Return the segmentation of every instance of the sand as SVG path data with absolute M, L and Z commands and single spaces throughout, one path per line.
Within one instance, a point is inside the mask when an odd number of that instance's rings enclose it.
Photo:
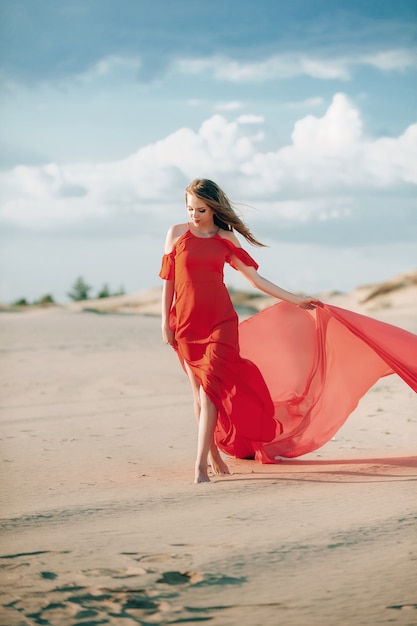
M 42 624 L 58 626 L 199 623 L 230 625 L 330 625 L 417 624 L 417 397 L 397 375 L 382 379 L 370 390 L 337 436 L 319 451 L 296 460 L 264 466 L 251 461 L 229 460 L 231 476 L 213 478 L 211 484 L 192 484 L 196 433 L 189 387 L 172 350 L 161 342 L 159 316 L 82 312 L 79 306 L 1 313 L 2 342 L 1 411 L 1 594 L 0 625 L 7 626 Z M 417 303 L 415 287 L 409 285 L 367 303 L 368 314 L 417 332 Z M 358 309 L 360 297 L 336 295 L 329 302 Z

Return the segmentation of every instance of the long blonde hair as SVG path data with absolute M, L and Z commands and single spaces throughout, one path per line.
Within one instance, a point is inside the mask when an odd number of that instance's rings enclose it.
M 185 194 L 189 193 L 203 200 L 214 212 L 214 223 L 220 228 L 230 231 L 234 229 L 238 232 L 250 243 L 255 246 L 264 247 L 265 245 L 257 240 L 241 218 L 239 217 L 227 196 L 217 184 L 208 179 L 202 179 L 196 178 L 186 187 Z

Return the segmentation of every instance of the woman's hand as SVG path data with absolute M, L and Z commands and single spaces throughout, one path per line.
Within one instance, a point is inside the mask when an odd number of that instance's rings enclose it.
M 296 300 L 293 303 L 297 306 L 304 309 L 313 309 L 317 307 L 320 303 L 318 299 L 307 296 L 297 296 Z
M 162 326 L 162 338 L 164 343 L 172 346 L 176 345 L 175 337 L 174 332 L 170 327 L 168 324 L 166 324 Z

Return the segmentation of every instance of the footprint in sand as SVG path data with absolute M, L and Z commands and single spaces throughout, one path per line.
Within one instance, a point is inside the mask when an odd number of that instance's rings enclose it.
M 417 610 L 417 603 L 408 603 L 410 604 L 406 604 L 392 605 L 385 608 L 391 609 L 400 610 Z
M 40 575 L 43 579 L 53 580 L 57 578 L 58 576 L 56 573 L 47 571 L 42 571 L 41 570 Z
M 237 578 L 223 575 L 166 568 L 167 563 L 177 562 L 185 555 L 165 553 L 155 554 L 135 552 L 124 553 L 119 567 L 100 567 L 81 569 L 74 573 L 73 566 L 75 555 L 66 551 L 58 552 L 36 551 L 2 556 L 0 561 L 8 574 L 8 585 L 1 597 L 0 622 L 9 625 L 32 623 L 42 624 L 46 626 L 84 624 L 109 624 L 120 626 L 137 623 L 167 624 L 181 622 L 197 622 L 211 620 L 222 612 L 233 613 L 238 609 L 233 606 L 185 606 L 182 600 L 190 593 L 189 599 L 194 598 L 194 589 L 206 586 L 240 585 L 247 581 L 245 577 Z M 33 584 L 29 588 L 26 581 L 30 578 Z M 148 570 L 144 564 L 148 562 L 153 569 Z
M 241 584 L 247 581 L 245 577 L 236 578 L 228 576 L 220 575 L 205 574 L 197 572 L 166 571 L 168 572 L 163 572 L 162 577 L 155 582 L 171 585 L 181 585 L 189 583 L 196 586 L 222 585 L 230 585 Z

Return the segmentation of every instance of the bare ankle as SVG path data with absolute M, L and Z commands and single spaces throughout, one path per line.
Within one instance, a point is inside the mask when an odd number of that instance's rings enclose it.
M 195 470 L 195 474 L 194 483 L 209 482 L 210 482 L 210 479 L 208 475 L 208 467 L 207 463 L 203 464 L 197 464 L 196 462 Z

